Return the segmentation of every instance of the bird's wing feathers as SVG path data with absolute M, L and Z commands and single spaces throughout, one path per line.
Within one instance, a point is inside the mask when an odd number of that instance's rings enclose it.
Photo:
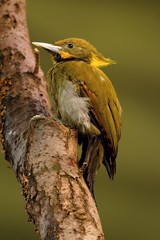
M 71 63 L 66 66 L 68 67 L 67 72 L 71 74 L 72 79 L 77 82 L 78 81 L 80 85 L 81 91 L 81 95 L 86 97 L 86 96 L 90 99 L 91 107 L 90 112 L 91 110 L 91 120 L 102 133 L 102 143 L 104 147 L 105 157 L 103 162 L 106 167 L 111 178 L 112 178 L 115 172 L 115 159 L 117 155 L 118 143 L 120 137 L 121 131 L 121 107 L 119 102 L 115 91 L 113 86 L 111 82 L 103 72 L 99 69 L 91 66 L 82 62 Z
M 103 162 L 107 169 L 108 173 L 112 179 L 116 170 L 115 159 L 117 155 L 118 146 L 118 142 L 120 135 L 120 128 L 121 124 L 120 121 L 119 116 L 117 116 L 117 109 L 114 102 L 113 103 L 112 99 L 108 99 L 108 103 L 107 101 L 105 106 L 104 111 L 101 112 L 99 108 L 98 101 L 98 97 L 95 93 L 91 92 L 89 88 L 83 83 L 81 86 L 83 95 L 87 96 L 90 100 L 91 106 L 91 115 L 90 113 L 91 120 L 101 132 L 102 134 L 102 142 L 104 146 L 105 153 L 104 160 Z

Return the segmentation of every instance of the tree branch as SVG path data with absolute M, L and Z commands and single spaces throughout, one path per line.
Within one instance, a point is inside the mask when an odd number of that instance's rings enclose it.
M 0 0 L 0 99 L 0 109 L 1 115 L 0 122 L 1 138 L 7 160 L 11 163 L 17 178 L 21 185 L 26 201 L 26 208 L 30 219 L 34 224 L 42 240 L 55 239 L 83 239 L 88 240 L 104 239 L 98 212 L 94 201 L 83 179 L 77 163 L 77 135 L 76 131 L 67 128 L 51 119 L 51 112 L 48 98 L 46 81 L 43 72 L 37 68 L 30 44 L 26 21 L 24 0 Z

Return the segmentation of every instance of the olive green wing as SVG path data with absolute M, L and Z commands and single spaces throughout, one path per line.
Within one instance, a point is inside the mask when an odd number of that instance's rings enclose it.
M 118 141 L 120 137 L 120 127 L 121 125 L 119 120 L 117 120 L 117 110 L 115 104 L 115 103 L 110 100 L 108 102 L 103 111 L 100 111 L 100 109 L 98 103 L 98 99 L 96 95 L 88 89 L 86 85 L 84 83 L 81 91 L 83 96 L 87 96 L 90 100 L 91 105 L 90 114 L 91 122 L 100 130 L 101 134 L 102 143 L 104 147 L 104 158 L 103 162 L 107 169 L 108 173 L 111 178 L 113 178 L 116 169 L 115 160 L 115 159 L 117 155 L 118 145 Z
M 121 107 L 117 96 L 113 86 L 111 82 L 105 74 L 99 69 L 83 62 L 76 62 L 66 65 L 67 71 L 70 75 L 73 81 L 78 82 L 81 89 L 80 93 L 81 95 L 89 98 L 91 107 L 90 108 L 90 114 L 91 122 L 100 130 L 101 134 L 101 141 L 104 148 L 104 158 L 103 162 L 107 170 L 110 177 L 113 178 L 116 170 L 116 165 L 115 160 L 117 155 L 118 147 L 118 142 L 120 138 L 121 132 Z
M 91 122 L 100 130 L 101 134 L 102 143 L 104 148 L 104 158 L 103 162 L 107 170 L 110 177 L 113 178 L 116 170 L 116 165 L 115 160 L 117 155 L 118 147 L 118 142 L 120 138 L 121 134 L 121 107 L 117 96 L 113 86 L 111 82 L 104 73 L 100 70 L 89 66 L 82 75 L 86 77 L 85 80 L 83 77 L 79 78 L 81 81 L 81 90 L 82 96 L 87 96 L 90 100 L 91 106 L 90 110 L 90 114 Z

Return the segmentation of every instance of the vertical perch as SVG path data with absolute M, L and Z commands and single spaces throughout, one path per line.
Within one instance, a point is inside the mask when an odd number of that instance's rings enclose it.
M 104 239 L 98 212 L 95 204 L 79 170 L 77 164 L 77 135 L 76 131 L 67 128 L 55 122 L 51 118 L 51 112 L 48 98 L 46 81 L 43 73 L 40 68 L 36 65 L 34 56 L 31 49 L 26 21 L 25 8 L 25 0 L 0 0 L 0 100 L 0 125 L 1 139 L 5 153 L 5 157 L 10 163 L 22 188 L 26 203 L 26 207 L 29 218 L 34 224 L 41 240 L 56 239 L 82 239 L 89 240 Z

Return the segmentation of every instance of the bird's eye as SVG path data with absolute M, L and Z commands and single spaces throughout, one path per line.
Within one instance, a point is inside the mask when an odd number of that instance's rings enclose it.
M 69 48 L 73 48 L 73 44 L 72 43 L 68 43 L 67 46 Z

